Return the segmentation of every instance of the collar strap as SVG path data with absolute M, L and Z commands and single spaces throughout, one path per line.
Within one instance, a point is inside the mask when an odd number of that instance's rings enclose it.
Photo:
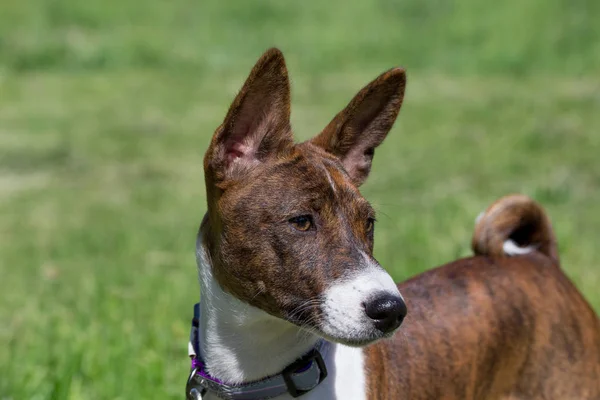
M 186 399 L 191 400 L 200 400 L 203 395 L 210 391 L 222 399 L 229 400 L 252 400 L 269 399 L 287 393 L 296 398 L 316 388 L 327 377 L 327 369 L 323 359 L 329 348 L 329 343 L 321 339 L 312 350 L 288 366 L 280 373 L 257 381 L 236 385 L 229 385 L 211 376 L 206 372 L 204 362 L 199 358 L 198 345 L 199 304 L 195 304 L 194 309 L 194 316 L 190 338 L 189 352 L 192 360 L 192 370 L 186 386 Z

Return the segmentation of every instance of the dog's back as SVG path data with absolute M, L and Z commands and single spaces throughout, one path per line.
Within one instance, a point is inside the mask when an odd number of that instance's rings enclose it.
M 368 385 L 373 399 L 405 398 L 414 400 L 423 399 L 600 399 L 600 324 L 597 315 L 560 268 L 554 236 L 549 221 L 540 206 L 524 196 L 508 196 L 493 204 L 478 221 L 473 241 L 474 257 L 459 260 L 417 276 L 398 286 L 406 299 L 409 312 L 402 328 L 392 341 L 380 342 L 366 349 L 367 366 L 372 370 L 380 370 L 382 366 L 395 366 L 380 374 L 366 373 L 372 380 Z

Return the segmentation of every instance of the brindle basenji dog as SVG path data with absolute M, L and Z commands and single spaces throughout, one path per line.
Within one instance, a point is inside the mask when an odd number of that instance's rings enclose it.
M 365 87 L 313 140 L 295 144 L 290 123 L 290 90 L 287 70 L 281 52 L 272 48 L 260 58 L 214 135 L 204 159 L 208 208 L 197 237 L 197 257 L 202 299 L 197 309 L 190 350 L 194 366 L 188 382 L 187 395 L 190 399 L 256 399 L 301 397 L 305 399 L 600 399 L 600 325 L 597 315 L 560 268 L 556 241 L 549 221 L 541 207 L 525 196 L 509 196 L 494 203 L 477 221 L 473 241 L 475 256 L 459 260 L 424 273 L 397 286 L 373 256 L 375 212 L 358 190 L 369 174 L 375 150 L 390 131 L 402 104 L 406 82 L 404 69 L 390 69 Z

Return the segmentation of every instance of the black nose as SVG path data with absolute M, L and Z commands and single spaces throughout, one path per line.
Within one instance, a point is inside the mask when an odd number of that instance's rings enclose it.
M 399 327 L 407 313 L 407 308 L 405 303 L 401 297 L 399 296 L 387 293 L 381 293 L 372 297 L 369 301 L 365 302 L 364 306 L 367 316 L 373 320 L 376 328 L 384 333 L 388 333 L 393 331 Z

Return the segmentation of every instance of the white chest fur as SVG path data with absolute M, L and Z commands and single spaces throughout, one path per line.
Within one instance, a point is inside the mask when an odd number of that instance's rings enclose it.
M 327 399 L 333 399 L 364 400 L 367 398 L 365 381 L 363 349 L 350 347 L 339 344 L 333 344 L 329 351 L 327 358 L 328 374 L 328 378 L 318 387 L 304 397 L 308 400 Z

